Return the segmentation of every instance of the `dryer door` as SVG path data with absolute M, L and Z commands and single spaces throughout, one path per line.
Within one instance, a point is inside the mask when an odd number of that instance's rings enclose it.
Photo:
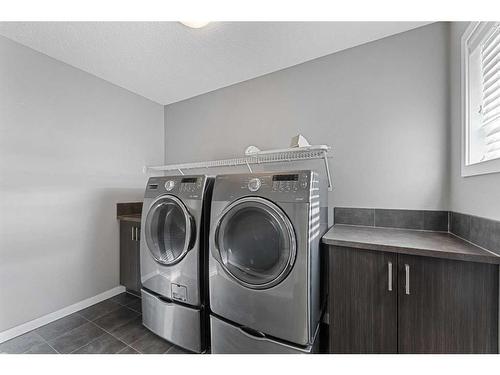
M 145 232 L 147 245 L 154 259 L 161 264 L 168 265 L 174 264 L 180 261 L 190 249 L 193 245 L 194 231 L 194 221 L 183 203 L 176 197 L 172 195 L 163 195 L 153 202 L 148 212 L 145 223 Z
M 257 197 L 245 197 L 234 202 L 225 209 L 219 219 L 214 233 L 215 247 L 215 256 L 226 272 L 230 274 L 237 282 L 246 287 L 254 289 L 262 289 L 269 288 L 279 283 L 286 277 L 293 266 L 296 255 L 296 236 L 292 225 L 286 214 L 275 204 L 265 199 Z

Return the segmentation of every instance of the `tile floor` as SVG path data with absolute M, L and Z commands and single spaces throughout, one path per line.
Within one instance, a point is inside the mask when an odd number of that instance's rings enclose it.
M 79 354 L 183 354 L 188 352 L 166 341 L 152 333 L 142 325 L 141 304 L 140 298 L 128 293 L 123 293 L 114 297 L 96 304 L 22 335 L 0 344 L 0 353 L 53 354 L 65 354 L 70 353 Z

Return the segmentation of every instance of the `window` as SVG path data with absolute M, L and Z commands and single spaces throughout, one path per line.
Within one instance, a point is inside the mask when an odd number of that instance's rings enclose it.
M 500 172 L 500 22 L 473 22 L 466 31 L 462 39 L 462 77 L 463 119 L 462 176 L 466 176 L 489 173 Z

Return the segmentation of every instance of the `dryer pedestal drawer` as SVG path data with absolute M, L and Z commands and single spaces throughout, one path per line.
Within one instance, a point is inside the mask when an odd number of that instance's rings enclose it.
M 198 309 L 191 308 L 171 302 L 167 302 L 143 289 L 141 290 L 142 300 L 142 307 L 143 325 L 159 336 L 174 344 L 189 350 L 200 353 L 205 348 L 202 348 L 201 317 L 201 311 Z
M 287 344 L 265 337 L 259 337 L 246 332 L 239 328 L 212 315 L 210 316 L 211 338 L 211 350 L 212 354 L 306 354 L 313 353 L 313 346 L 303 347 L 297 347 Z

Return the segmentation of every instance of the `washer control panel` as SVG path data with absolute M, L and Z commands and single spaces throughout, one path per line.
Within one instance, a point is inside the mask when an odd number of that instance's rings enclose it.
M 300 171 L 282 172 L 268 172 L 237 174 L 218 175 L 215 180 L 212 200 L 225 202 L 232 201 L 240 197 L 251 196 L 258 196 L 281 202 L 309 202 L 311 198 L 311 184 L 316 187 L 317 174 L 310 170 L 298 170 Z
M 258 178 L 252 178 L 248 183 L 248 189 L 252 192 L 259 190 L 262 184 L 261 180 Z
M 168 191 L 172 191 L 175 186 L 175 182 L 173 180 L 169 180 L 165 182 L 165 189 Z
M 275 193 L 292 193 L 300 191 L 308 190 L 309 187 L 310 173 L 294 173 L 292 174 L 278 174 L 266 176 L 256 177 L 251 176 L 244 180 L 241 186 L 242 190 L 247 190 L 251 192 L 256 192 L 263 189 Z
M 145 198 L 155 197 L 167 193 L 190 199 L 201 199 L 203 195 L 205 186 L 206 176 L 202 175 L 194 175 L 190 176 L 175 176 L 153 177 L 150 178 L 146 187 Z
M 264 176 L 258 176 L 258 177 L 250 175 L 242 181 L 241 189 L 252 193 L 257 192 L 261 193 L 268 192 L 282 196 L 288 193 L 291 196 L 300 192 L 305 192 L 309 190 L 310 178 L 310 173 L 304 172 L 299 172 L 295 173 L 289 173 L 271 174 Z
M 303 189 L 307 189 L 309 184 L 309 176 L 306 172 L 301 174 L 284 174 L 274 175 L 272 178 L 272 192 L 295 192 Z
M 187 178 L 182 178 L 180 182 L 180 192 L 187 192 L 192 193 L 196 192 L 201 189 L 202 185 L 202 182 L 200 178 L 192 177 L 185 177 Z

